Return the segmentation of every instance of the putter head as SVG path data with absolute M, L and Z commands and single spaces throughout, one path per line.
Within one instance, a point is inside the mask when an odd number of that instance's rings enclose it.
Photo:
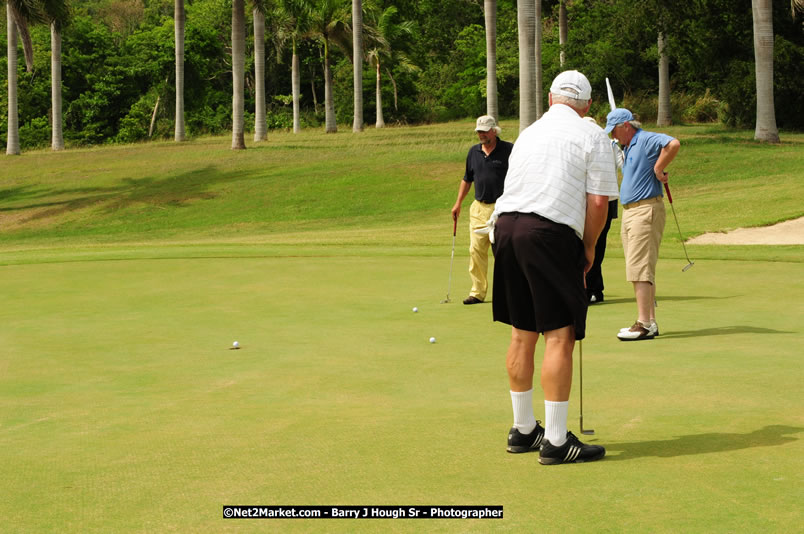
M 692 262 L 691 260 L 682 270 L 682 272 L 684 272 L 691 268 L 694 264 L 693 260 Z
M 583 420 L 581 416 L 580 421 L 580 430 L 581 434 L 586 435 L 594 435 L 595 433 L 596 432 L 592 429 L 584 429 L 583 424 Z
M 451 301 L 448 296 L 447 298 L 441 301 L 441 304 L 448 303 L 452 302 Z

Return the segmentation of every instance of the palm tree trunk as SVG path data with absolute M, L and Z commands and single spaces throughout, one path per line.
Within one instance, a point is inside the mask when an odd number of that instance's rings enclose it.
M 543 114 L 543 99 L 542 88 L 543 82 L 542 55 L 541 51 L 542 37 L 542 4 L 541 0 L 535 0 L 535 47 L 534 59 L 535 61 L 535 94 L 536 116 L 537 121 Z
M 559 34 L 560 56 L 560 66 L 563 68 L 565 64 L 566 57 L 565 50 L 568 38 L 568 26 L 567 21 L 566 0 L 560 0 L 559 11 Z
M 158 94 L 152 114 L 152 117 L 150 123 L 148 135 L 149 140 L 152 137 L 156 121 L 156 119 L 160 102 L 161 96 Z
M 496 0 L 484 0 L 485 30 L 487 59 L 486 57 L 487 75 L 486 85 L 487 87 L 487 105 L 486 114 L 497 119 L 499 118 L 496 63 L 497 62 L 496 43 L 496 33 L 497 5 Z
M 233 82 L 233 116 L 232 149 L 245 149 L 244 132 L 244 87 L 245 75 L 244 71 L 245 57 L 245 13 L 244 0 L 233 0 L 232 5 L 232 60 Z
M 185 17 L 184 0 L 174 0 L 175 67 L 175 113 L 174 140 L 177 142 L 185 141 L 184 100 L 184 55 Z
M 394 78 L 391 71 L 386 66 L 386 71 L 392 83 L 393 88 L 394 100 L 394 107 L 395 111 L 398 111 L 398 88 Z
M 7 2 L 7 52 L 8 108 L 7 143 L 6 155 L 20 155 L 17 89 L 17 29 L 10 5 Z
M 381 69 L 379 59 L 376 62 L 376 117 L 375 128 L 383 128 L 385 125 L 383 115 L 382 107 L 381 84 Z
M 518 0 L 517 7 L 519 54 L 520 99 L 519 122 L 519 131 L 521 132 L 536 120 L 534 91 L 535 81 L 535 23 L 534 2 L 530 0 Z
M 51 25 L 51 93 L 52 115 L 52 150 L 57 151 L 64 149 L 63 132 L 62 101 L 61 53 L 61 33 L 54 21 Z
M 296 49 L 295 38 L 293 44 L 292 63 L 292 89 L 293 111 L 293 133 L 299 133 L 301 129 L 300 124 L 300 70 L 299 58 Z
M 255 88 L 255 125 L 254 142 L 264 141 L 267 137 L 266 111 L 265 90 L 265 15 L 256 8 L 254 8 L 253 13 L 254 34 Z
M 311 91 L 314 107 L 314 113 L 318 114 L 318 103 L 316 91 L 315 80 L 315 70 L 311 63 L 310 70 L 310 77 Z
M 657 126 L 667 126 L 672 124 L 672 117 L 670 91 L 669 72 L 669 58 L 666 48 L 667 43 L 663 33 L 659 31 L 658 36 L 659 70 L 659 88 L 658 103 Z
M 327 42 L 324 43 L 324 63 L 325 85 L 325 133 L 333 133 L 337 132 L 337 128 L 334 105 L 333 92 L 333 83 L 328 51 L 329 47 Z
M 353 132 L 359 132 L 363 130 L 363 83 L 362 79 L 363 53 L 363 19 L 362 0 L 352 0 L 353 40 L 353 70 L 354 100 L 354 109 Z
M 772 23 L 772 0 L 752 0 L 755 58 L 757 101 L 755 139 L 761 141 L 776 143 L 780 142 L 775 117 L 773 86 L 773 55 L 774 39 Z

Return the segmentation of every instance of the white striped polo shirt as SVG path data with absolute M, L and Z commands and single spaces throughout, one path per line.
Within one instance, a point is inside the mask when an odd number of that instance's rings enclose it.
M 609 139 L 598 125 L 583 120 L 571 107 L 561 104 L 555 104 L 538 120 L 521 132 L 511 153 L 503 194 L 497 201 L 495 211 L 497 215 L 510 212 L 535 213 L 553 221 L 571 227 L 582 240 L 586 215 L 586 193 L 604 196 L 614 199 L 619 197 L 615 164 Z

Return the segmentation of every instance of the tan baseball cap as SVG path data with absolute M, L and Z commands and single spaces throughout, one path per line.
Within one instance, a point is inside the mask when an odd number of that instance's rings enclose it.
M 493 117 L 485 115 L 478 118 L 476 123 L 476 127 L 475 131 L 480 131 L 487 132 L 493 129 L 499 133 L 500 129 Z

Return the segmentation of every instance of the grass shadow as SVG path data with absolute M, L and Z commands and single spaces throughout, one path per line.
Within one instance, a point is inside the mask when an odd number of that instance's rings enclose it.
M 681 301 L 704 300 L 718 300 L 732 298 L 737 295 L 729 296 L 721 296 L 717 297 L 696 295 L 697 296 L 660 296 L 656 299 L 660 308 L 662 302 Z M 623 297 L 611 298 L 607 297 L 601 302 L 590 304 L 590 307 L 597 307 L 614 304 L 632 303 L 635 304 L 635 298 L 632 296 L 628 297 Z
M 64 214 L 99 206 L 105 214 L 113 214 L 132 205 L 169 206 L 183 206 L 196 200 L 213 198 L 217 195 L 208 190 L 216 184 L 230 181 L 238 177 L 237 173 L 221 171 L 212 166 L 206 167 L 167 177 L 125 178 L 118 184 L 110 186 L 82 187 L 59 189 L 35 189 L 28 187 L 0 190 L 0 200 L 8 202 L 22 200 L 29 200 L 56 195 L 64 199 L 41 202 L 30 202 L 17 206 L 0 208 L 0 212 L 16 212 L 20 214 L 19 224 L 46 219 L 55 219 Z
M 747 334 L 791 334 L 795 332 L 783 331 L 759 327 L 740 325 L 728 326 L 702 329 L 698 330 L 682 331 L 675 332 L 662 330 L 660 335 L 657 339 L 674 338 L 672 339 L 724 335 Z
M 669 458 L 702 454 L 726 452 L 761 447 L 770 447 L 779 446 L 796 441 L 800 439 L 791 435 L 803 432 L 804 428 L 781 425 L 770 425 L 746 434 L 726 433 L 711 433 L 681 436 L 674 439 L 655 441 L 630 442 L 611 445 L 607 445 L 607 452 L 606 461 L 620 461 L 648 457 Z M 607 453 L 616 453 L 611 456 Z

